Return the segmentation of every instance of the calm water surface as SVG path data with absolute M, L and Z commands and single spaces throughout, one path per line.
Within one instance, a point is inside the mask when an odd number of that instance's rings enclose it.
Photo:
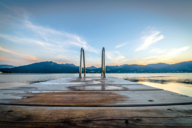
M 107 76 L 117 77 L 120 78 L 125 79 L 143 84 L 167 90 L 181 94 L 185 95 L 192 96 L 192 73 L 129 73 L 125 73 L 123 74 L 107 74 Z M 56 79 L 68 77 L 78 77 L 78 74 L 0 74 L 0 89 L 5 88 L 15 87 L 18 86 L 27 85 L 32 83 L 39 82 Z M 100 76 L 100 74 L 87 74 L 87 76 Z

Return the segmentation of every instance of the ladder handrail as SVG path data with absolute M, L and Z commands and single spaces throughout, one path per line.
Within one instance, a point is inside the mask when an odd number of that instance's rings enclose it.
M 81 48 L 80 53 L 80 61 L 79 72 L 79 76 L 81 79 L 82 75 L 82 55 L 83 55 L 83 59 L 84 67 L 84 78 L 86 75 L 85 62 L 85 55 L 84 50 L 85 49 Z M 82 53 L 83 53 L 83 54 L 82 54 Z
M 101 77 L 106 78 L 106 73 L 105 60 L 105 48 L 103 46 L 102 50 L 102 54 L 101 67 Z

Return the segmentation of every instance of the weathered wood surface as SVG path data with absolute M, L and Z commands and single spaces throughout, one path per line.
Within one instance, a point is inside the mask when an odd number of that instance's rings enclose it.
M 15 87 L 11 88 L 1 89 L 2 90 L 23 90 L 28 91 L 26 90 L 33 91 L 37 90 L 40 91 L 144 91 L 157 90 L 161 90 L 163 89 L 159 89 L 152 87 L 151 87 L 144 85 L 139 84 L 135 85 L 125 84 L 114 84 L 116 85 L 110 84 L 76 84 L 48 84 L 40 83 L 38 84 L 32 84 L 19 87 Z
M 19 90 L 1 90 L 0 93 L 0 104 L 29 105 L 45 105 L 49 106 L 53 105 L 68 106 L 118 106 L 120 107 L 125 106 L 129 107 L 130 106 L 143 106 L 164 105 L 171 105 L 188 104 L 192 104 L 192 98 L 182 95 L 166 91 L 160 90 L 162 91 L 107 91 L 93 91 L 95 92 L 87 91 L 76 91 L 70 92 L 64 91 L 60 92 L 56 91 L 52 92 L 53 91 L 45 92 L 33 91 L 31 92 Z
M 94 107 L 63 107 L 37 107 L 15 106 L 9 106 L 0 105 L 0 126 L 13 126 L 18 127 L 22 126 L 29 127 L 34 127 L 38 126 L 45 127 L 76 127 L 117 127 L 158 127 L 156 126 L 167 127 L 171 126 L 178 127 L 188 127 L 192 126 L 192 105 L 178 106 L 172 106 L 150 107 L 125 107 L 121 108 L 115 107 L 106 108 Z
M 22 86 L 0 90 L 0 127 L 192 127 L 192 98 L 190 97 L 163 90 L 132 82 L 112 77 L 107 78 L 105 79 L 97 77 L 95 78 L 87 77 L 85 78 L 65 78 Z

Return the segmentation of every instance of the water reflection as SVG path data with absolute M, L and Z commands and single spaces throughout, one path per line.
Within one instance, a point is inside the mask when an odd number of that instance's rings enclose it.
M 181 94 L 191 96 L 192 98 L 192 86 L 186 86 L 186 84 L 182 83 L 173 83 L 169 82 L 165 84 L 156 83 L 148 82 L 137 82 L 139 83 L 147 85 L 154 87 L 155 87 L 166 90 Z
M 73 86 L 67 87 L 71 90 L 80 91 L 110 91 L 115 90 L 113 91 L 127 90 L 127 88 L 115 86 L 109 85 L 90 85 L 92 86 L 86 85 L 88 86 Z

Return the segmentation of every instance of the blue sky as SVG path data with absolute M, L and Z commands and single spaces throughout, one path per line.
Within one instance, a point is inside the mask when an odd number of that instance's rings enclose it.
M 0 0 L 0 64 L 9 64 L 18 66 L 43 61 L 53 61 L 59 63 L 73 63 L 79 66 L 80 48 L 84 46 L 86 58 L 86 66 L 100 66 L 101 56 L 101 50 L 104 46 L 106 50 L 106 65 L 137 64 L 159 63 L 160 62 L 173 64 L 184 61 L 190 61 L 192 57 L 192 1 L 190 0 L 148 0 L 144 1 L 140 0 L 128 0 L 124 1 L 106 0 L 93 0 L 87 1 L 83 0 L 79 1 L 75 0 L 68 0 L 64 1 L 58 0 L 34 0 L 30 1 L 16 0 Z

